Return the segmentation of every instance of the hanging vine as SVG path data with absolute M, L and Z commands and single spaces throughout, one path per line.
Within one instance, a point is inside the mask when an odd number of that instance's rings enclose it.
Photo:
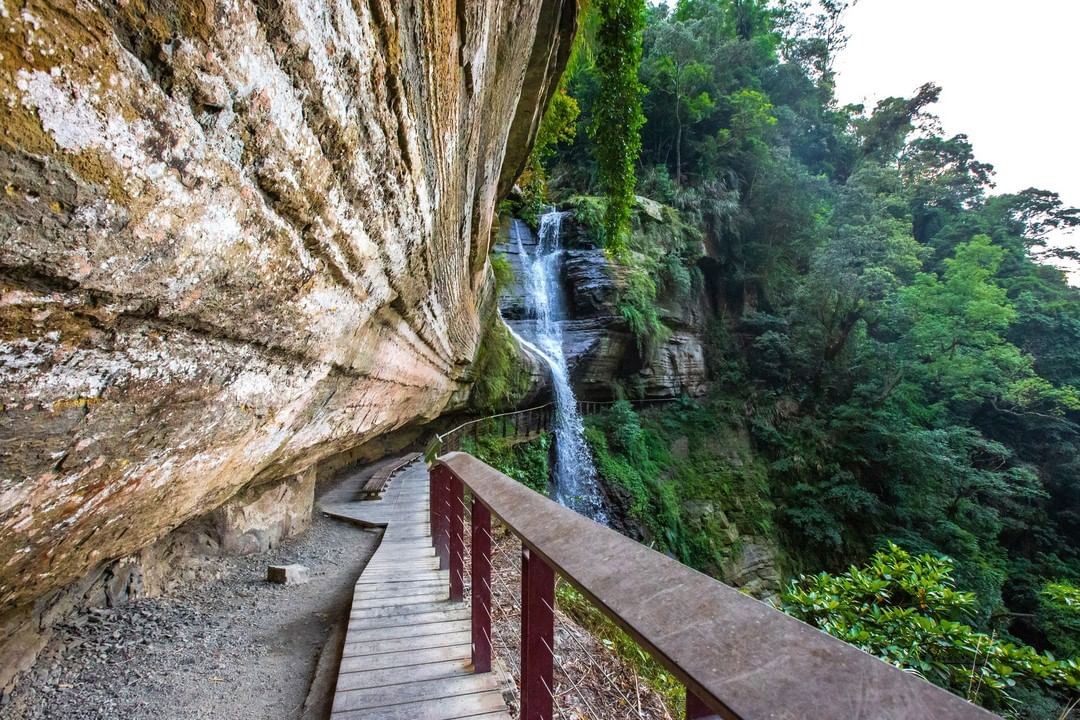
M 645 121 L 641 101 L 643 90 L 638 75 L 642 54 L 642 37 L 645 21 L 645 0 L 596 0 L 592 6 L 599 17 L 596 35 L 595 67 L 600 82 L 589 131 L 593 143 L 599 183 L 608 200 L 604 218 L 604 240 L 607 251 L 614 256 L 625 252 L 630 226 L 636 180 L 635 168 L 641 149 L 640 130 Z

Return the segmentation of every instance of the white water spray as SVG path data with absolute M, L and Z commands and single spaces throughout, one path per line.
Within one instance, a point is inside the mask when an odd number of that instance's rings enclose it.
M 607 523 L 593 459 L 584 437 L 584 426 L 571 385 L 563 347 L 560 320 L 566 317 L 559 279 L 562 261 L 561 232 L 564 213 L 551 211 L 541 216 L 535 257 L 529 256 L 517 235 L 517 245 L 527 277 L 523 279 L 528 320 L 526 333 L 530 338 L 517 338 L 542 358 L 550 368 L 554 394 L 556 446 L 554 471 L 555 499 L 562 504 L 599 522 Z

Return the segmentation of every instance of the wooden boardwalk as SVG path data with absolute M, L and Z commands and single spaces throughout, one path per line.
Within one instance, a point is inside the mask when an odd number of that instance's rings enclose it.
M 371 526 L 386 526 L 382 541 L 356 584 L 330 720 L 455 720 L 463 717 L 478 720 L 509 720 L 509 713 L 493 673 L 472 673 L 470 609 L 466 603 L 449 601 L 449 572 L 440 569 L 432 544 L 429 525 L 429 489 L 427 467 L 421 459 L 394 476 L 381 499 L 373 501 L 351 501 L 347 494 L 338 493 L 322 502 L 322 510 L 332 516 Z

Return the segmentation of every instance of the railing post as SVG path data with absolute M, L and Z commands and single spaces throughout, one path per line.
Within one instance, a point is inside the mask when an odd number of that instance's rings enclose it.
M 436 553 L 440 560 L 440 569 L 447 569 L 449 565 L 448 527 L 446 509 L 447 486 L 450 473 L 444 466 L 436 465 L 430 470 L 430 524 L 433 543 Z
M 463 557 L 464 551 L 464 535 L 463 521 L 464 509 L 463 482 L 455 475 L 451 474 L 448 479 L 447 493 L 448 511 L 448 521 L 447 525 L 448 535 L 450 600 L 458 601 L 463 599 L 464 583 L 463 579 L 464 567 Z
M 471 602 L 472 634 L 472 656 L 474 671 L 479 673 L 491 671 L 491 553 L 492 552 L 490 510 L 473 494 L 471 509 L 471 563 L 472 567 Z
M 694 693 L 688 688 L 686 688 L 686 720 L 696 720 L 708 718 L 717 718 L 716 713 L 712 710 Z
M 538 556 L 532 556 L 530 550 L 523 546 L 522 552 L 521 681 L 521 720 L 553 720 L 553 690 L 554 596 L 555 578 L 554 571 Z

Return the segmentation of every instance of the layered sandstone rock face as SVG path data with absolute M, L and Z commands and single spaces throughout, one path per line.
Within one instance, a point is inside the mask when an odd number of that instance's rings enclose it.
M 0 621 L 107 560 L 129 554 L 254 483 L 297 474 L 322 458 L 394 429 L 433 416 L 460 398 L 491 293 L 486 262 L 493 210 L 523 162 L 547 98 L 568 53 L 575 23 L 575 0 L 118 0 L 0 0 L 0 614 Z

